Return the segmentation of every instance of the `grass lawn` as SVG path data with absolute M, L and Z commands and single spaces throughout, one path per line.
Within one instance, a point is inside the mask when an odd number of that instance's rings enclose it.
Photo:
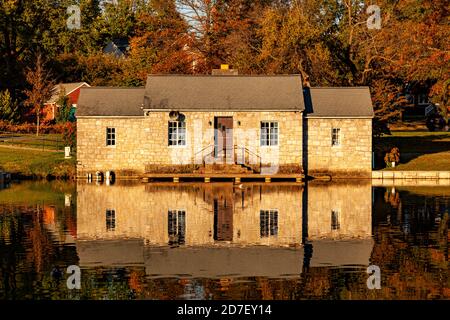
M 74 157 L 70 159 L 64 159 L 64 152 L 51 152 L 17 149 L 8 148 L 0 146 L 0 169 L 13 174 L 31 177 L 45 178 L 49 177 L 64 178 L 62 177 L 70 178 L 75 176 L 76 168 L 76 161 Z
M 450 170 L 450 132 L 407 131 L 393 131 L 391 136 L 384 136 L 376 140 L 376 143 L 388 146 L 395 146 L 399 148 L 400 152 L 400 164 L 393 168 L 387 168 L 384 170 L 427 171 Z
M 46 150 L 63 150 L 64 148 L 63 142 L 61 134 L 42 134 L 38 136 L 34 134 L 13 134 L 9 133 L 5 134 L 0 133 L 0 146 L 3 145 L 18 146 L 23 147 L 36 148 Z
M 46 203 L 58 204 L 64 207 L 65 194 L 74 194 L 76 191 L 76 187 L 75 183 L 63 181 L 51 181 L 50 183 L 46 181 L 25 181 L 23 182 L 11 184 L 11 186 L 0 191 L 0 204 L 19 204 L 23 203 L 27 205 L 30 205 Z

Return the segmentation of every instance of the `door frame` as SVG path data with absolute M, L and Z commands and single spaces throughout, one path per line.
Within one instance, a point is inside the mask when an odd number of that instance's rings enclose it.
M 233 143 L 233 116 L 214 116 L 214 158 L 218 159 L 219 157 L 225 162 L 230 159 L 233 159 L 234 150 Z M 222 135 L 222 148 L 220 151 L 219 136 L 219 129 Z M 224 124 L 221 120 L 225 120 L 225 126 Z M 222 155 L 219 154 L 222 150 Z

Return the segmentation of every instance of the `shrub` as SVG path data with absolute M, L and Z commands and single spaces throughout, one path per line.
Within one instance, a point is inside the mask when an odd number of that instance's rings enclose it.
M 0 120 L 2 120 L 11 123 L 15 123 L 19 121 L 20 117 L 19 105 L 18 105 L 17 101 L 14 101 L 11 96 L 9 90 L 4 90 L 6 91 L 0 91 Z
M 28 123 L 16 124 L 12 124 L 6 121 L 0 120 L 0 132 L 18 133 L 27 134 L 36 133 L 36 124 Z M 46 125 L 40 125 L 40 133 L 47 134 L 63 134 L 66 129 L 66 124 L 50 124 Z
M 183 174 L 192 173 L 197 170 L 198 170 L 200 166 L 198 165 L 193 164 L 181 165 L 163 165 L 150 164 L 146 165 L 146 172 L 149 173 L 170 174 Z
M 66 146 L 70 146 L 73 149 L 77 148 L 76 147 L 76 123 L 68 122 L 66 122 L 63 126 L 62 132 L 63 136 L 63 141 Z
M 398 148 L 397 147 L 393 147 L 390 152 L 386 153 L 384 160 L 386 164 L 387 167 L 392 167 L 392 163 L 398 164 L 400 161 L 400 153 Z

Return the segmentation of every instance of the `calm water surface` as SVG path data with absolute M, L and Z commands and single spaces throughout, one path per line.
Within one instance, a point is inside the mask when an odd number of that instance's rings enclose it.
M 21 182 L 0 190 L 0 299 L 325 299 L 450 299 L 449 238 L 450 187 L 373 188 L 370 184 L 320 184 L 310 183 L 306 186 L 270 184 L 245 184 L 238 186 L 231 184 L 118 184 L 111 186 L 81 183 L 51 182 Z M 66 268 L 72 264 L 81 267 L 81 290 L 68 290 Z M 369 290 L 366 283 L 368 276 L 366 270 L 369 265 L 378 265 L 381 271 L 381 290 Z

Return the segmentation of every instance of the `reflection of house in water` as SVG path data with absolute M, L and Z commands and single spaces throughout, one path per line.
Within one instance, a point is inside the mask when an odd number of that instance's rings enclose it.
M 110 187 L 78 184 L 78 236 L 80 240 L 95 239 L 120 239 L 139 238 L 144 239 L 146 244 L 157 245 L 181 245 L 194 246 L 220 244 L 293 246 L 301 244 L 302 190 L 301 186 L 245 186 L 241 189 L 233 187 L 233 184 L 219 184 L 176 186 L 139 185 Z
M 212 192 L 213 201 L 214 225 L 214 241 L 233 241 L 233 185 L 227 185 L 224 187 L 220 187 L 218 188 L 213 185 Z
M 181 245 L 185 244 L 186 221 L 185 217 L 187 213 L 183 210 L 168 210 L 168 227 L 169 245 Z
M 304 247 L 300 245 L 307 237 L 306 260 L 307 266 L 338 265 L 368 265 L 372 246 L 371 237 L 371 185 L 353 186 L 338 185 L 322 186 L 310 186 L 307 194 L 299 185 L 279 185 L 267 184 L 235 186 L 230 184 L 154 185 L 117 185 L 110 187 L 79 183 L 78 188 L 78 248 L 81 266 L 105 265 L 122 266 L 139 264 L 145 267 L 147 275 L 160 276 L 178 276 L 183 275 L 208 277 L 223 276 L 257 276 L 282 277 L 298 275 L 302 272 L 304 258 Z M 308 198 L 306 202 L 302 199 L 306 193 Z
M 371 216 L 372 204 L 371 184 L 309 184 L 308 189 L 308 239 L 313 240 L 324 239 L 370 238 L 372 230 L 372 220 Z
M 309 266 L 350 265 L 367 265 L 373 246 L 372 235 L 372 184 L 364 183 L 362 184 L 309 184 L 307 194 L 308 207 L 307 212 L 308 233 L 307 238 L 312 246 L 312 254 Z

